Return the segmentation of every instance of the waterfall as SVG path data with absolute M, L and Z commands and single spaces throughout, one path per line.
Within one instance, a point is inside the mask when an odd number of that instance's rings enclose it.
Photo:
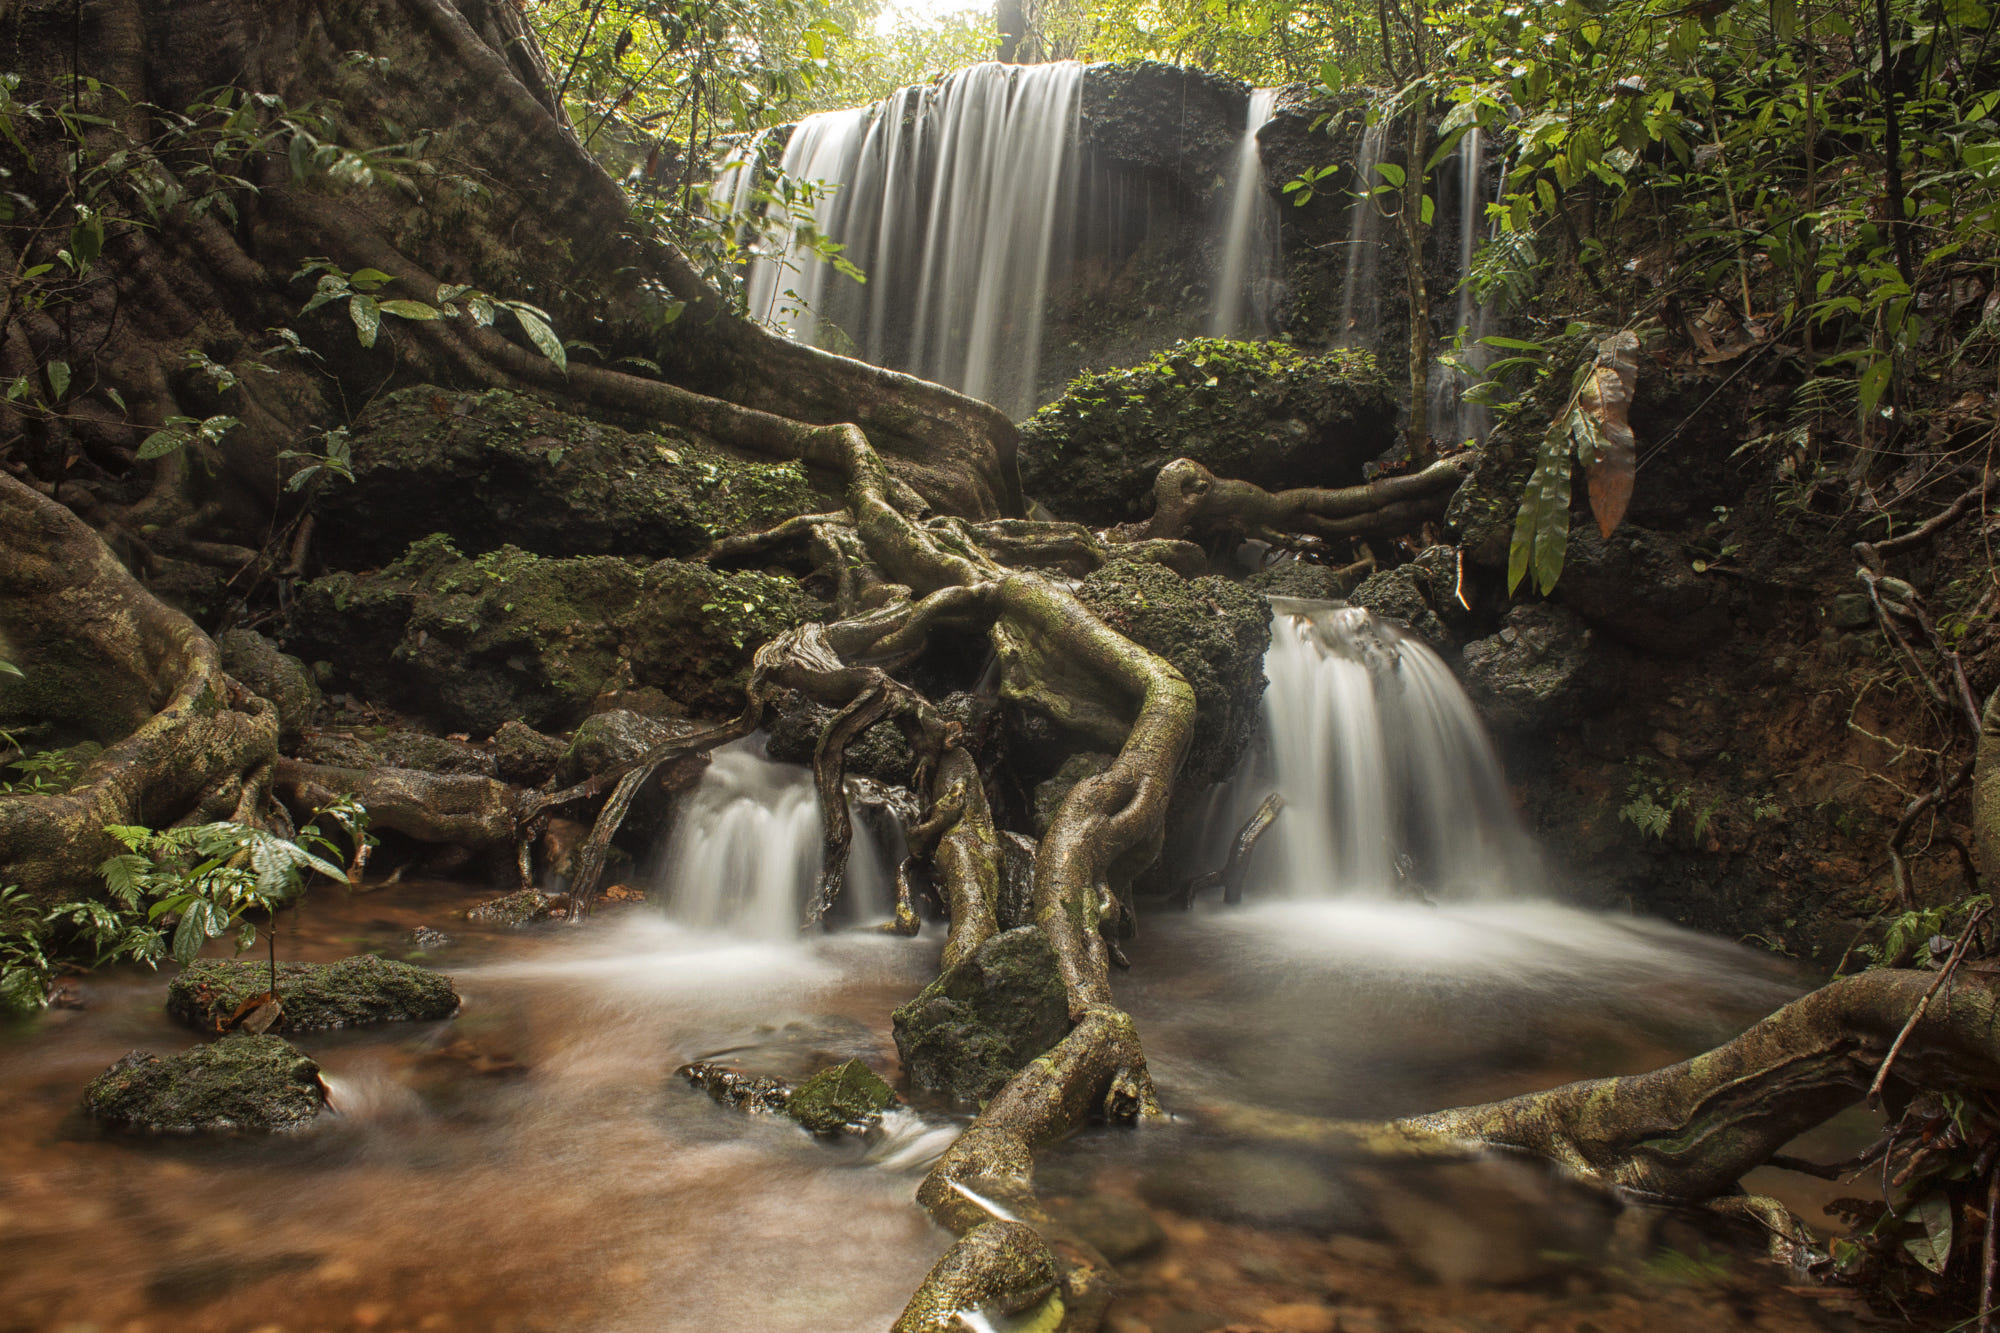
M 1383 158 L 1390 122 L 1379 117 L 1365 127 L 1354 164 L 1357 196 L 1351 205 L 1341 311 L 1336 336 L 1342 346 L 1373 351 L 1380 332 L 1380 264 L 1386 220 L 1370 192 L 1383 182 L 1376 168 Z
M 1261 744 L 1209 821 L 1202 858 L 1219 866 L 1233 832 L 1270 790 L 1283 793 L 1287 804 L 1258 847 L 1252 869 L 1252 893 L 1293 897 L 1413 895 L 1462 899 L 1503 896 L 1529 889 L 1535 877 L 1534 854 L 1516 821 L 1494 750 L 1475 711 L 1444 661 L 1420 641 L 1354 606 L 1274 598 L 1273 642 L 1267 653 Z
M 1272 275 L 1277 263 L 1277 215 L 1265 187 L 1257 133 L 1272 116 L 1279 89 L 1258 87 L 1250 92 L 1245 129 L 1238 148 L 1227 208 L 1210 331 L 1215 337 L 1237 337 L 1268 331 L 1265 314 L 1254 299 L 1245 303 L 1247 285 Z
M 1486 150 L 1481 130 L 1475 125 L 1456 144 L 1458 220 L 1457 239 L 1457 271 L 1459 280 L 1453 329 L 1465 331 L 1464 358 L 1475 368 L 1483 366 L 1487 355 L 1477 340 L 1486 333 L 1487 310 L 1477 302 L 1468 278 L 1478 241 L 1487 228 L 1483 183 Z M 1429 414 L 1431 433 L 1454 447 L 1468 438 L 1483 438 L 1490 423 L 1485 407 L 1464 402 L 1462 395 L 1472 382 L 1471 377 L 1438 363 L 1431 378 Z
M 821 864 L 821 822 L 811 773 L 805 767 L 769 761 L 754 738 L 718 749 L 698 785 L 682 799 L 666 841 L 657 876 L 669 916 L 683 925 L 757 939 L 781 940 L 795 937 Z M 870 920 L 886 916 L 891 896 L 888 860 L 865 821 L 857 817 L 840 916 Z
M 795 128 L 780 165 L 788 180 L 815 183 L 816 200 L 771 218 L 790 237 L 780 252 L 754 259 L 748 279 L 749 311 L 793 338 L 923 376 L 1022 415 L 1034 406 L 1043 319 L 1058 236 L 1068 236 L 1079 201 L 1076 132 L 1084 66 L 1074 62 L 1013 67 L 989 62 L 955 72 L 933 86 L 906 88 L 871 106 L 809 116 Z M 866 274 L 865 285 L 840 276 L 809 244 L 812 229 L 844 247 L 841 257 Z

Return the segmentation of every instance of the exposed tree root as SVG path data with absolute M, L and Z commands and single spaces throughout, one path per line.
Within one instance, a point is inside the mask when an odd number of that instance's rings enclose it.
M 393 769 L 350 769 L 279 758 L 275 770 L 275 793 L 298 820 L 306 818 L 342 795 L 354 796 L 368 810 L 371 828 L 396 832 L 423 842 L 456 844 L 477 851 L 507 850 L 512 846 L 522 790 L 491 778 Z
M 1252 857 L 1261 838 L 1285 806 L 1284 797 L 1274 791 L 1264 799 L 1235 835 L 1224 868 L 1189 879 L 1184 889 L 1181 901 L 1183 909 L 1188 908 L 1199 893 L 1218 886 L 1224 888 L 1224 903 L 1233 905 L 1240 902 Z
M 1272 493 L 1247 482 L 1219 478 L 1194 460 L 1178 459 L 1163 467 L 1154 484 L 1155 510 L 1148 522 L 1122 531 L 1134 540 L 1175 540 L 1195 531 L 1232 532 L 1277 543 L 1300 536 L 1323 539 L 1400 533 L 1443 513 L 1446 501 L 1466 476 L 1475 455 L 1468 453 L 1437 461 L 1415 473 L 1379 479 L 1363 485 L 1333 489 L 1302 488 Z

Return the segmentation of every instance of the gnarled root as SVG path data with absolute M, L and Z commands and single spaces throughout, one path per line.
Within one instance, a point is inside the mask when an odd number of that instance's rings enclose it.
M 1178 459 L 1163 467 L 1154 485 L 1155 511 L 1147 523 L 1123 531 L 1134 540 L 1177 539 L 1199 531 L 1229 531 L 1279 543 L 1294 537 L 1328 538 L 1390 534 L 1407 531 L 1425 519 L 1441 515 L 1446 502 L 1468 472 L 1475 455 L 1467 453 L 1433 463 L 1417 472 L 1338 489 L 1301 488 L 1272 493 L 1247 482 L 1220 478 L 1194 460 Z
M 423 842 L 456 844 L 474 850 L 501 850 L 512 846 L 521 789 L 488 777 L 381 768 L 351 769 L 281 758 L 276 762 L 274 787 L 278 797 L 301 822 L 340 796 L 354 796 L 368 811 L 371 828 L 396 832 Z

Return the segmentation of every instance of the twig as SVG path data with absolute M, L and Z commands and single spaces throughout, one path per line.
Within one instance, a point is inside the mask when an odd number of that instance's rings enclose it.
M 1224 903 L 1231 905 L 1240 904 L 1251 858 L 1260 839 L 1286 803 L 1282 794 L 1274 792 L 1265 798 L 1237 833 L 1224 867 L 1189 880 L 1183 891 L 1181 907 L 1187 911 L 1198 892 L 1221 885 L 1224 889 Z
M 1991 906 L 1979 908 L 1972 914 L 1939 975 L 1921 998 L 1885 1056 L 1867 1093 L 1868 1105 L 1880 1109 L 1880 1094 L 1894 1061 L 1911 1033 L 1927 1011 L 1933 998 L 1951 975 L 1966 951 L 1978 927 L 1991 910 Z
M 1988 1176 L 1986 1204 L 1987 1215 L 1982 1248 L 1982 1265 L 1978 1333 L 1993 1333 L 1995 1256 L 1996 1252 L 1996 1214 L 2000 1214 L 2000 1172 L 1990 1172 Z

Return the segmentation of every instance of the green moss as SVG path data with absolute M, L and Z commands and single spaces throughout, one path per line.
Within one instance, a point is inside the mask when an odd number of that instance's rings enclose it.
M 947 969 L 935 982 L 893 1015 L 893 1033 L 907 1073 L 915 1085 L 971 1103 L 991 1097 L 1016 1071 L 1060 1041 L 1069 1029 L 1067 999 L 1053 951 L 1038 928 L 1025 926 L 990 937 L 967 958 Z
M 240 1129 L 290 1129 L 306 1124 L 317 1115 L 325 1100 L 316 1063 L 279 1037 L 237 1034 L 164 1058 L 137 1051 L 123 1058 L 87 1086 L 83 1099 L 86 1111 L 100 1122 L 116 1128 L 157 1133 L 213 1132 Z
M 277 988 L 282 1013 L 272 1031 L 287 1032 L 323 1030 L 390 1021 L 436 1020 L 453 1016 L 460 1000 L 449 978 L 432 970 L 371 955 L 359 955 L 331 963 L 279 962 Z M 189 966 L 170 982 L 166 1004 L 169 1015 L 200 1030 L 215 1031 L 227 1023 L 245 1001 L 270 989 L 269 964 L 249 961 L 206 961 Z
M 783 1108 L 785 1114 L 815 1134 L 835 1134 L 871 1125 L 896 1099 L 894 1091 L 858 1057 L 819 1072 L 792 1091 Z

